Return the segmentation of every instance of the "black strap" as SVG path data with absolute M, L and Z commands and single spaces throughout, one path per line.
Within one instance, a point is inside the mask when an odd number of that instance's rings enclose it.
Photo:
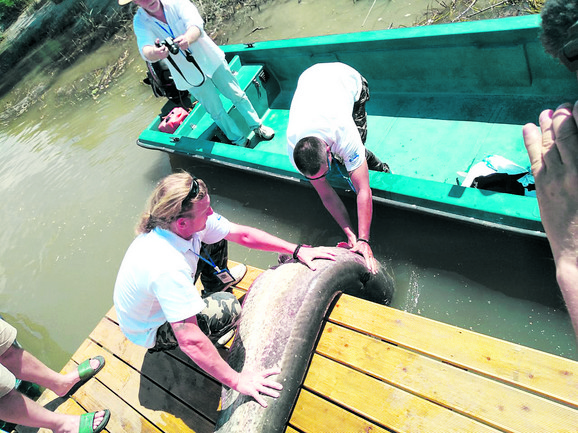
M 298 244 L 296 248 L 293 253 L 293 259 L 299 261 L 298 255 L 299 251 L 303 245 L 304 244 Z
M 192 87 L 199 87 L 204 84 L 206 77 L 196 60 L 192 55 L 189 50 L 184 51 L 186 60 L 194 65 L 201 74 L 202 76 L 202 80 L 200 84 L 196 85 L 191 84 L 186 78 L 170 54 L 167 58 L 172 65 L 181 75 Z

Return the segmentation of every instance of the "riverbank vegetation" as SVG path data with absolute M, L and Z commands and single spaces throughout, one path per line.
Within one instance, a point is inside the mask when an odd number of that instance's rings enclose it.
M 64 70 L 81 56 L 91 52 L 106 44 L 119 44 L 133 39 L 132 18 L 137 8 L 134 4 L 119 6 L 116 0 L 0 0 L 0 73 L 4 77 L 0 84 L 0 97 L 11 91 L 26 77 L 26 84 L 18 87 L 18 94 L 12 97 L 10 102 L 0 109 L 0 120 L 18 116 L 42 99 L 44 93 L 52 87 L 60 71 Z M 539 12 L 545 0 L 435 0 L 415 25 L 427 25 L 470 20 L 485 19 Z M 219 44 L 229 42 L 225 29 L 231 22 L 240 23 L 247 20 L 264 5 L 273 0 L 193 0 L 206 21 L 205 30 Z M 53 90 L 61 100 L 72 99 L 96 98 L 110 86 L 132 60 L 126 51 L 108 66 L 95 68 L 84 77 Z M 34 71 L 41 71 L 41 79 L 33 80 L 28 78 Z M 16 20 L 8 11 L 17 11 L 23 10 Z
M 415 25 L 427 25 L 477 20 L 498 18 L 539 13 L 543 5 L 546 0 L 442 0 L 436 0 L 434 5 L 428 8 L 424 15 Z

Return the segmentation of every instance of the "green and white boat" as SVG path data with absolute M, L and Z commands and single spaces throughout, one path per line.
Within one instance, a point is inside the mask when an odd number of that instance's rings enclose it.
M 491 155 L 497 155 L 529 170 L 529 160 L 522 140 L 522 126 L 528 122 L 537 123 L 540 111 L 578 98 L 577 77 L 543 51 L 539 38 L 540 17 L 536 15 L 442 25 L 437 25 L 222 46 L 233 70 L 264 122 L 276 130 L 274 140 L 260 142 L 247 130 L 252 145 L 245 148 L 227 144 L 218 138 L 216 125 L 199 103 L 173 134 L 158 131 L 161 117 L 157 115 L 136 141 L 143 147 L 196 158 L 212 163 L 305 185 L 310 185 L 292 166 L 286 153 L 286 129 L 292 97 L 300 74 L 314 63 L 339 61 L 354 67 L 368 80 L 372 99 L 366 105 L 368 116 L 368 135 L 366 146 L 391 166 L 393 173 L 370 172 L 370 182 L 376 202 L 527 235 L 544 236 L 536 198 L 461 186 L 460 173 L 465 173 Z M 329 180 L 341 194 L 351 194 L 349 185 L 341 175 L 331 174 Z M 247 127 L 229 101 L 224 99 L 225 105 L 241 127 Z

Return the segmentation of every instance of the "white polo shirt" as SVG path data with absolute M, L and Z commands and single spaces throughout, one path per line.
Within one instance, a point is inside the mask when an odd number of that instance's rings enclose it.
M 197 9 L 189 0 L 162 0 L 161 2 L 164 8 L 166 24 L 151 16 L 141 7 L 137 11 L 133 20 L 133 26 L 139 50 L 144 60 L 148 61 L 141 52 L 145 45 L 154 45 L 157 38 L 162 42 L 167 37 L 175 38 L 185 33 L 190 27 L 195 26 L 201 30 L 201 35 L 197 41 L 190 45 L 189 49 L 205 75 L 211 77 L 215 70 L 223 64 L 225 57 L 224 53 L 204 31 L 204 22 Z M 183 53 L 180 52 L 176 55 L 169 54 L 181 71 L 182 75 L 167 61 L 168 65 L 177 88 L 181 90 L 187 90 L 200 84 L 203 78 L 201 74 L 193 64 L 187 61 Z
M 287 132 L 288 143 L 287 149 L 290 160 L 295 167 L 293 151 L 297 142 L 307 136 L 315 136 L 328 144 L 333 154 L 341 158 L 348 172 L 352 171 L 359 167 L 365 158 L 365 149 L 359 133 L 352 116 L 354 103 L 359 99 L 362 88 L 361 74 L 346 64 L 336 62 L 316 64 L 304 71 L 301 75 L 291 104 Z
M 220 215 L 214 213 L 208 217 L 206 229 L 195 234 L 191 240 L 185 240 L 174 233 L 157 227 L 149 233 L 139 235 L 130 245 L 121 264 L 115 285 L 113 298 L 121 330 L 133 343 L 149 348 L 154 346 L 157 329 L 166 322 L 176 322 L 196 315 L 204 309 L 205 305 L 194 284 L 194 276 L 197 268 L 198 258 L 189 249 L 199 254 L 202 242 L 209 244 L 217 243 L 229 234 L 230 222 Z

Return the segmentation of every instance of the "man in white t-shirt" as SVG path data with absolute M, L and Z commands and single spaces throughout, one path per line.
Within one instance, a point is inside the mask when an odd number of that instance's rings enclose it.
M 169 350 L 178 347 L 198 365 L 222 383 L 244 394 L 253 396 L 263 407 L 267 404 L 259 392 L 276 398 L 281 385 L 267 377 L 280 373 L 277 368 L 259 372 L 244 371 L 237 373 L 222 359 L 213 343 L 230 334 L 236 324 L 241 308 L 234 295 L 222 290 L 238 279 L 227 268 L 227 240 L 251 248 L 288 254 L 315 270 L 313 258 L 333 259 L 334 255 L 329 249 L 296 245 L 254 228 L 233 223 L 213 212 L 205 183 L 184 172 L 170 175 L 163 179 L 153 192 L 137 229 L 138 235 L 127 250 L 119 271 L 114 290 L 114 303 L 121 329 L 129 340 L 152 351 Z M 198 293 L 194 283 L 199 274 L 203 275 L 204 297 Z
M 219 96 L 219 92 L 233 103 L 257 137 L 266 140 L 273 139 L 274 130 L 262 124 L 261 120 L 227 64 L 224 53 L 204 31 L 204 22 L 196 7 L 188 0 L 119 0 L 120 6 L 132 2 L 140 6 L 133 20 L 133 26 L 140 52 L 145 61 L 154 62 L 164 59 L 169 60 L 169 68 L 176 86 L 179 90 L 188 91 L 199 101 L 228 138 L 233 144 L 245 146 L 248 140 L 224 108 Z M 171 38 L 179 52 L 171 53 L 170 48 L 165 44 L 166 38 Z
M 369 92 L 367 82 L 358 71 L 342 63 L 321 63 L 308 68 L 301 75 L 291 104 L 287 132 L 289 157 L 294 166 L 309 180 L 319 195 L 324 205 L 346 234 L 349 246 L 352 251 L 361 253 L 365 258 L 368 269 L 375 273 L 377 268 L 369 242 L 372 216 L 372 194 L 369 184 L 368 170 L 390 172 L 389 167 L 364 146 L 367 133 L 367 118 L 364 105 L 369 98 Z M 349 175 L 352 188 L 357 193 L 358 231 L 356 235 L 344 204 L 326 178 L 331 168 L 333 159 L 344 165 Z

